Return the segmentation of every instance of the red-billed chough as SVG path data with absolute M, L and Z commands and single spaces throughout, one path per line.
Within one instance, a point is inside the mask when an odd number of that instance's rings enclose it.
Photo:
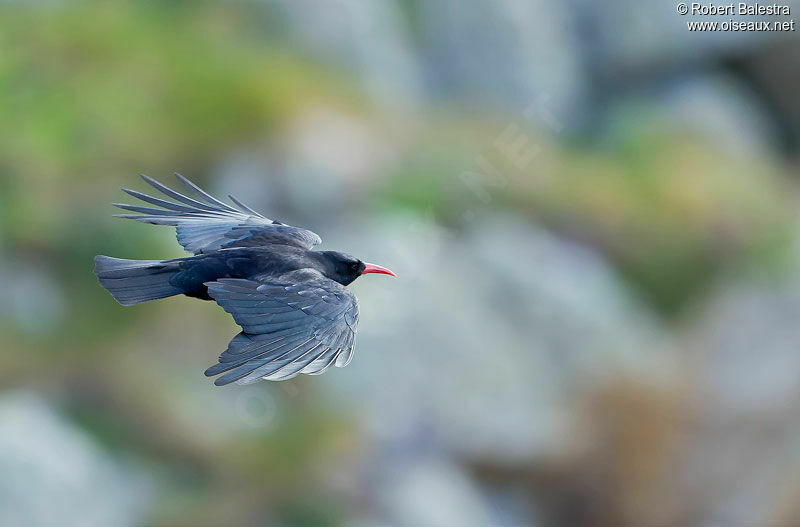
M 215 380 L 216 386 L 230 383 L 247 384 L 261 379 L 285 381 L 302 373 L 312 375 L 321 374 L 332 365 L 344 368 L 352 358 L 358 315 L 357 298 L 345 287 L 363 274 L 378 273 L 394 275 L 391 271 L 340 252 L 310 250 L 322 240 L 313 232 L 266 218 L 231 196 L 233 206 L 216 199 L 180 175 L 175 175 L 198 199 L 186 196 L 144 175 L 145 181 L 174 201 L 165 200 L 127 189 L 123 191 L 158 208 L 121 204 L 115 206 L 139 214 L 123 214 L 117 216 L 154 224 L 175 226 L 179 243 L 195 256 L 169 260 L 128 260 L 99 255 L 95 257 L 95 273 L 101 285 L 122 305 L 130 305 L 180 294 L 217 302 L 243 330 L 232 339 L 216 363 L 205 371 L 206 376 L 222 375 Z

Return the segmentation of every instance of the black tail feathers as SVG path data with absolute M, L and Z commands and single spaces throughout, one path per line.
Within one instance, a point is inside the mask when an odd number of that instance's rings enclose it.
M 95 273 L 101 285 L 121 304 L 126 306 L 168 297 L 184 292 L 170 283 L 170 279 L 181 270 L 174 262 L 120 259 L 99 255 L 95 257 Z

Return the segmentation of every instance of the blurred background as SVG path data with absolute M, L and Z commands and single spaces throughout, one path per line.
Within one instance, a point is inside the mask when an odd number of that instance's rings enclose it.
M 786 527 L 800 525 L 800 192 L 800 50 L 797 33 L 689 33 L 673 4 L 651 0 L 583 1 L 259 0 L 219 2 L 39 1 L 0 4 L 0 525 L 226 525 L 404 527 L 476 526 L 637 527 Z M 203 374 L 239 329 L 215 304 L 178 297 L 124 309 L 99 287 L 92 273 L 94 254 L 155 260 L 183 255 L 171 229 L 113 219 L 112 201 L 128 201 L 120 186 L 146 191 L 139 172 L 173 185 L 176 170 L 222 197 L 231 193 L 266 215 L 319 232 L 324 245 L 394 269 L 400 278 L 372 277 L 354 283 L 362 314 L 356 357 L 347 368 L 285 382 L 216 388 Z

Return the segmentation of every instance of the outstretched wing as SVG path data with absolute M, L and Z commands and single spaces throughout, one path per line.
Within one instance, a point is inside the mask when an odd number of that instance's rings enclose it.
M 140 214 L 122 214 L 116 216 L 153 224 L 176 226 L 177 241 L 187 250 L 195 254 L 210 252 L 225 248 L 261 246 L 272 243 L 297 246 L 308 249 L 322 242 L 320 237 L 311 231 L 274 221 L 256 212 L 233 197 L 229 196 L 236 206 L 228 205 L 207 193 L 176 172 L 176 177 L 200 199 L 194 199 L 178 192 L 142 174 L 143 179 L 166 196 L 180 203 L 154 197 L 129 189 L 121 189 L 132 196 L 160 208 L 114 203 L 117 207 Z
M 263 378 L 269 380 L 286 380 L 301 374 L 319 375 L 332 366 L 345 367 L 352 357 L 358 318 L 357 299 L 348 289 L 331 280 L 320 276 L 297 283 L 258 282 L 242 279 L 221 279 L 207 284 L 209 295 L 234 318 L 244 331 L 233 338 L 217 364 L 205 371 L 207 377 L 225 373 L 214 382 L 221 386 L 235 381 L 239 384 L 248 384 Z

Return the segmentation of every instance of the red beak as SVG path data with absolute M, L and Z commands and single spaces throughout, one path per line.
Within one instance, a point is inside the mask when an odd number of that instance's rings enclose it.
M 397 276 L 395 273 L 388 269 L 378 265 L 367 263 L 365 263 L 365 268 L 361 274 L 376 273 L 383 274 L 387 274 L 397 278 Z

